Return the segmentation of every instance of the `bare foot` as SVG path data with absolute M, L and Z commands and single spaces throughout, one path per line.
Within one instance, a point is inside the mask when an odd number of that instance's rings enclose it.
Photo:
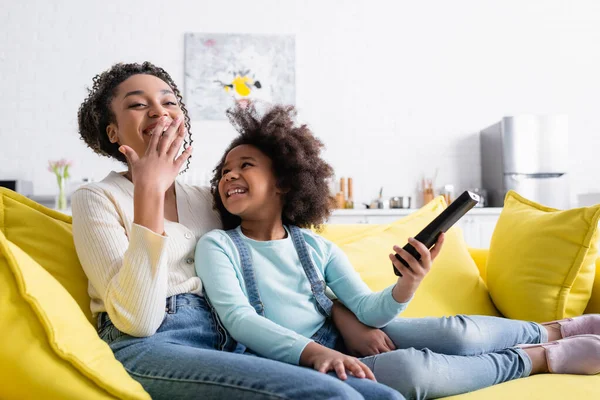
M 553 324 L 544 325 L 544 327 L 547 331 L 548 335 L 548 340 L 546 341 L 550 342 L 562 339 L 561 326 L 557 323 L 551 323 Z

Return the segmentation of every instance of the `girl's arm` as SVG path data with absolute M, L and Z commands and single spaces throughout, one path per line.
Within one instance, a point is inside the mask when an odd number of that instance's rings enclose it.
M 386 325 L 405 309 L 408 302 L 400 303 L 396 301 L 392 295 L 393 285 L 379 292 L 372 292 L 352 266 L 346 255 L 335 245 L 329 242 L 330 250 L 329 258 L 325 265 L 325 269 L 324 274 L 326 283 L 333 291 L 341 302 L 353 312 L 361 322 L 372 327 L 380 328 Z
M 311 340 L 279 325 L 256 313 L 242 289 L 244 282 L 239 280 L 228 249 L 226 234 L 220 231 L 213 231 L 203 236 L 198 242 L 195 253 L 196 271 L 203 283 L 204 289 L 225 327 L 235 340 L 239 341 L 262 356 L 292 364 L 299 365 L 301 353 Z
M 421 263 L 417 262 L 412 256 L 396 246 L 393 248 L 411 265 L 411 271 L 404 266 L 391 254 L 390 258 L 403 275 L 396 284 L 376 293 L 372 292 L 354 269 L 345 254 L 333 243 L 325 241 L 329 248 L 329 257 L 325 265 L 325 280 L 337 296 L 358 318 L 361 322 L 374 327 L 383 327 L 405 309 L 421 281 L 431 267 L 432 262 L 442 248 L 444 238 L 442 234 L 431 253 L 425 246 L 413 240 L 411 244 L 423 255 Z
M 356 315 L 349 310 L 340 302 L 336 300 L 333 305 L 332 312 L 332 319 L 344 339 L 344 343 L 349 353 L 358 357 L 364 357 L 387 352 L 396 349 L 395 345 L 387 335 L 382 330 L 368 326 L 362 323 L 357 319 Z
M 346 379 L 346 369 L 358 377 L 374 378 L 368 367 L 358 360 L 323 346 L 289 329 L 283 327 L 258 314 L 249 301 L 242 289 L 243 279 L 239 279 L 227 248 L 226 239 L 221 231 L 213 231 L 200 239 L 196 248 L 196 270 L 203 283 L 206 293 L 225 327 L 233 338 L 262 356 L 292 364 L 307 366 L 325 373 L 330 370 L 335 370 L 341 379 Z

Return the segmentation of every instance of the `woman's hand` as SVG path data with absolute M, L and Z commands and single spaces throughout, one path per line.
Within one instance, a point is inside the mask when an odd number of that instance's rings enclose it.
M 144 154 L 140 157 L 131 147 L 123 145 L 118 149 L 126 156 L 134 185 L 148 187 L 164 194 L 173 183 L 185 161 L 191 156 L 192 148 L 188 147 L 180 156 L 176 158 L 178 152 L 184 140 L 185 134 L 185 126 L 183 122 L 183 116 L 179 115 L 171 123 L 169 117 L 162 117 L 157 126 L 153 129 L 150 141 Z
M 185 127 L 183 123 L 183 117 L 180 115 L 169 124 L 169 119 L 163 116 L 152 132 L 152 136 L 144 154 L 140 157 L 133 149 L 123 144 L 119 149 L 127 158 L 132 181 L 134 185 L 134 223 L 145 227 L 159 234 L 164 235 L 164 215 L 165 193 L 173 184 L 183 164 L 191 156 L 192 148 L 188 147 L 180 156 L 176 158 L 185 136 Z
M 404 303 L 411 299 L 423 279 L 430 270 L 433 262 L 442 249 L 445 236 L 442 232 L 431 251 L 423 244 L 417 241 L 413 238 L 409 238 L 408 241 L 417 251 L 421 256 L 421 260 L 417 261 L 412 255 L 397 245 L 393 247 L 394 251 L 404 260 L 408 263 L 410 268 L 403 265 L 395 256 L 395 254 L 389 254 L 389 257 L 396 269 L 400 272 L 402 276 L 398 278 L 397 283 L 392 292 L 394 299 L 400 303 Z
M 332 312 L 332 318 L 344 340 L 344 344 L 351 355 L 360 356 L 364 357 L 395 350 L 395 346 L 391 340 L 384 332 L 379 329 L 370 327 L 360 322 L 356 316 L 341 303 L 338 301 L 334 301 Z
M 306 346 L 301 355 L 300 360 L 300 364 L 304 366 L 311 367 L 322 373 L 334 370 L 339 378 L 342 380 L 347 380 L 347 371 L 357 378 L 365 378 L 376 381 L 372 371 L 363 363 L 358 359 L 328 348 L 312 341 Z

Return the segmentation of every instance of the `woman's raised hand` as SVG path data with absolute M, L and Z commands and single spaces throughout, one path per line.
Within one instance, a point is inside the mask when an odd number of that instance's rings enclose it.
M 151 138 L 144 154 L 140 156 L 131 147 L 123 145 L 118 149 L 126 156 L 131 174 L 131 178 L 135 186 L 143 186 L 149 189 L 153 189 L 163 194 L 173 183 L 183 165 L 191 155 L 193 149 L 189 147 L 177 157 L 186 133 L 182 114 L 172 120 L 164 115 L 152 131 Z

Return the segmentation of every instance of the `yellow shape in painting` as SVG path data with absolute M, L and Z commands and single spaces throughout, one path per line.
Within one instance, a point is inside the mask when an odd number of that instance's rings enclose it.
M 234 85 L 234 90 L 241 96 L 245 97 L 249 95 L 251 91 L 249 85 L 251 85 L 252 81 L 249 77 L 245 76 L 241 77 L 242 76 L 237 75 L 232 82 L 233 87 Z

